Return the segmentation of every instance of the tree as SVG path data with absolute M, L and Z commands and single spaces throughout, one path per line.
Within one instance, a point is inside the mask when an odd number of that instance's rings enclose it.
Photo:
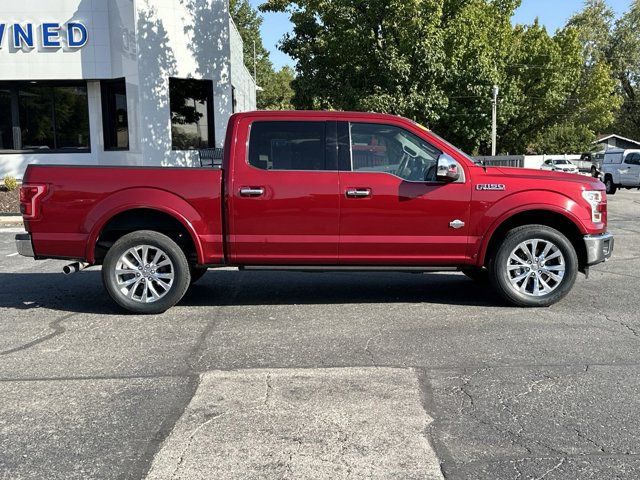
M 425 121 L 435 120 L 447 101 L 441 86 L 444 73 L 444 53 L 442 49 L 442 32 L 440 28 L 441 0 L 373 0 L 365 2 L 355 2 L 351 0 L 301 0 L 294 2 L 282 0 L 268 0 L 261 8 L 266 11 L 289 12 L 295 30 L 282 41 L 280 48 L 297 61 L 293 103 L 298 108 L 371 110 L 402 114 Z
M 601 54 L 606 50 L 606 39 L 601 41 L 602 28 L 590 24 L 581 30 L 585 20 L 578 15 L 570 26 L 551 35 L 537 21 L 528 26 L 512 26 L 511 19 L 521 0 L 372 0 L 365 2 L 350 0 L 267 0 L 262 10 L 289 13 L 294 29 L 280 44 L 280 48 L 297 61 L 293 103 L 297 108 L 370 110 L 402 115 L 428 125 L 471 153 L 488 153 L 490 146 L 491 89 L 494 84 L 500 87 L 498 146 L 500 153 L 543 152 L 550 148 L 565 150 L 586 148 L 598 132 L 610 124 L 618 104 L 611 70 Z M 589 0 L 586 7 L 600 11 L 603 1 Z M 591 41 L 587 32 L 597 31 L 597 41 Z
M 567 23 L 567 28 L 574 28 L 578 34 L 578 38 L 583 47 L 583 53 L 586 65 L 590 65 L 607 60 L 607 56 L 611 41 L 611 32 L 613 25 L 615 16 L 613 11 L 607 4 L 605 0 L 585 0 L 583 10 L 571 17 Z
M 619 82 L 619 90 L 623 100 L 623 105 L 619 112 L 616 123 L 618 133 L 636 139 L 640 138 L 640 0 L 635 0 L 630 9 L 617 23 L 613 32 L 609 56 L 615 75 Z
M 255 46 L 255 67 L 256 81 L 261 90 L 257 95 L 257 104 L 259 109 L 291 109 L 291 99 L 293 92 L 290 83 L 293 78 L 293 73 L 289 67 L 285 67 L 279 71 L 275 71 L 268 52 L 262 41 L 260 30 L 263 20 L 258 11 L 253 8 L 248 0 L 230 0 L 230 14 L 243 40 L 244 46 L 243 55 L 245 65 L 253 75 L 254 71 L 254 44 Z

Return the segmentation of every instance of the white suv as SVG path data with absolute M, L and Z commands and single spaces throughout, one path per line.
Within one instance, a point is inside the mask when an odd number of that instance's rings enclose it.
M 579 171 L 578 167 L 570 161 L 562 159 L 556 160 L 547 160 L 541 165 L 541 170 L 546 170 L 563 172 L 570 173 L 578 173 Z
M 607 194 L 613 195 L 618 188 L 640 188 L 640 150 L 626 150 L 617 149 L 606 151 L 602 165 L 602 174 L 606 189 Z

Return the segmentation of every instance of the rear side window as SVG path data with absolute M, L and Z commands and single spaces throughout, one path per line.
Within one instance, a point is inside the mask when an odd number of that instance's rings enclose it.
M 326 122 L 254 122 L 251 127 L 249 145 L 249 163 L 254 167 L 265 170 L 293 170 L 302 171 L 327 170 L 325 145 L 326 139 Z

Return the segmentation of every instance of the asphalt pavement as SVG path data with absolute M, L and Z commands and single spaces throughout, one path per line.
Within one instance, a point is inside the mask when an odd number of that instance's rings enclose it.
M 310 273 L 211 271 L 189 292 L 181 304 L 162 315 L 145 317 L 124 314 L 112 305 L 102 287 L 99 270 L 91 269 L 65 278 L 60 272 L 65 262 L 28 260 L 14 254 L 15 226 L 0 226 L 0 479 L 338 478 L 563 479 L 640 478 L 640 191 L 622 191 L 609 199 L 610 229 L 617 237 L 614 259 L 592 270 L 589 280 L 582 275 L 566 300 L 548 309 L 518 309 L 504 306 L 492 291 L 457 274 Z

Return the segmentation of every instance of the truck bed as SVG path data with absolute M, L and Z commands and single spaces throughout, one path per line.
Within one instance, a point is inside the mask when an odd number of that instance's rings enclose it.
M 49 257 L 80 260 L 95 263 L 95 246 L 104 227 L 110 220 L 126 211 L 139 209 L 165 213 L 177 219 L 191 235 L 197 250 L 199 264 L 221 264 L 224 260 L 222 225 L 222 170 L 214 168 L 193 168 L 30 165 L 25 174 L 24 183 L 47 184 L 47 192 L 41 202 L 41 213 L 38 219 L 25 221 L 25 227 L 31 234 L 36 257 Z

